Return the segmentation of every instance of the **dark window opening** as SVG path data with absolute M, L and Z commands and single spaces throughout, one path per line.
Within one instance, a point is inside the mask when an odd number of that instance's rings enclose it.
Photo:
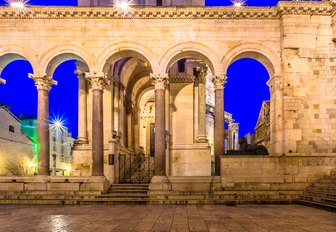
M 9 125 L 9 131 L 14 133 L 15 131 L 15 129 L 13 125 Z
M 156 2 L 158 3 L 155 5 L 159 6 L 162 6 L 162 0 L 157 0 Z
M 186 59 L 182 59 L 178 61 L 178 72 L 185 72 L 185 65 Z

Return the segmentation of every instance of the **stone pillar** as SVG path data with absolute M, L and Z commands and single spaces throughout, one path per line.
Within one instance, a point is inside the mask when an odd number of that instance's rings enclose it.
M 85 72 L 76 69 L 75 73 L 78 77 L 79 88 L 78 95 L 78 138 L 76 141 L 77 144 L 88 144 L 87 127 L 87 89 L 85 76 Z
M 226 82 L 226 75 L 221 74 L 223 75 L 215 75 L 213 78 L 213 82 L 215 86 L 215 109 L 214 142 L 215 167 L 215 176 L 220 176 L 221 172 L 220 171 L 220 163 L 221 157 L 224 153 L 224 144 L 225 140 L 224 135 L 224 85 Z
M 151 74 L 151 78 L 153 79 L 153 83 L 155 87 L 155 176 L 166 176 L 165 164 L 166 160 L 165 159 L 165 89 L 168 82 L 168 74 Z
M 38 76 L 33 74 L 29 74 L 29 78 L 33 79 L 37 88 L 38 94 L 38 110 L 37 123 L 37 127 L 38 147 L 39 145 L 38 154 L 38 175 L 50 175 L 50 142 L 49 119 L 49 92 L 53 84 L 58 84 L 51 77 L 45 76 Z
M 207 72 L 206 68 L 201 68 L 200 70 L 198 80 L 199 78 L 198 89 L 198 133 L 196 142 L 201 143 L 208 143 L 208 141 L 206 133 L 206 88 L 206 76 Z
M 6 80 L 1 78 L 0 79 L 0 84 L 6 84 Z
M 104 147 L 103 128 L 104 130 L 103 123 L 103 90 L 105 86 L 109 84 L 110 81 L 103 74 L 89 73 L 85 73 L 86 78 L 92 86 L 92 157 L 93 161 L 92 166 L 92 176 L 104 176 Z

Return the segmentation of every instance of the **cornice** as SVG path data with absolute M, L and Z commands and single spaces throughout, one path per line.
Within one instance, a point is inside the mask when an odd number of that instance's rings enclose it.
M 305 2 L 280 2 L 274 7 L 244 7 L 238 10 L 232 6 L 226 7 L 166 7 L 134 6 L 132 12 L 127 14 L 123 14 L 112 7 L 27 7 L 25 11 L 23 12 L 16 11 L 9 7 L 0 7 L 0 19 L 162 19 L 181 20 L 186 19 L 190 20 L 195 19 L 251 19 L 260 20 L 279 19 L 283 15 L 330 15 L 334 13 L 336 7 L 334 3 L 328 2 Z

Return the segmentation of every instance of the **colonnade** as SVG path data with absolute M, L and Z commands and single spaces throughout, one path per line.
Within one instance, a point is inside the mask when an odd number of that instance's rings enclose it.
M 87 101 L 87 88 L 86 83 L 90 83 L 92 94 L 92 161 L 92 176 L 104 176 L 104 167 L 103 108 L 103 92 L 106 86 L 110 85 L 110 81 L 103 73 L 99 74 L 76 70 L 79 82 L 79 93 L 78 138 L 76 142 L 82 144 L 88 143 L 89 139 L 87 135 L 87 111 L 86 107 Z M 31 74 L 28 76 L 33 79 L 38 92 L 38 126 L 37 130 L 39 147 L 38 156 L 38 175 L 49 175 L 49 96 L 49 92 L 52 85 L 57 84 L 51 77 Z M 169 82 L 168 73 L 159 74 L 151 74 L 152 83 L 155 88 L 155 103 L 156 107 L 155 114 L 155 176 L 166 176 L 165 127 L 166 118 L 165 109 L 166 88 Z M 220 158 L 224 153 L 224 86 L 226 82 L 226 75 L 215 75 L 212 82 L 215 86 L 215 126 L 214 135 L 215 175 L 220 176 Z M 197 140 L 202 141 L 206 141 L 205 116 L 205 112 L 199 112 L 200 116 L 198 120 L 199 125 Z M 201 74 L 199 90 L 200 92 L 199 97 L 200 111 L 205 109 L 205 97 L 203 93 L 205 88 L 205 83 Z

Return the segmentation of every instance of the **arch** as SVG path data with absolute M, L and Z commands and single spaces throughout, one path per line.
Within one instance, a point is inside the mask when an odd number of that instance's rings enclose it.
M 87 65 L 89 70 L 91 71 L 95 66 L 94 59 L 94 55 L 92 54 L 84 48 L 80 46 L 72 44 L 62 44 L 64 45 L 59 45 L 51 48 L 46 51 L 42 56 L 39 62 L 40 62 L 42 66 L 40 67 L 42 68 L 41 72 L 46 73 L 46 74 L 51 76 L 59 64 L 63 63 L 64 61 L 71 60 L 78 60 L 83 62 Z
M 281 64 L 280 55 L 264 45 L 257 43 L 243 43 L 233 48 L 222 58 L 221 62 L 222 66 L 226 73 L 227 70 L 232 63 L 240 59 L 245 58 L 251 58 L 256 60 L 263 64 L 269 73 L 270 77 L 277 75 L 281 73 Z
M 2 72 L 2 71 L 7 65 L 13 61 L 18 60 L 25 60 L 29 62 L 34 72 L 39 68 L 37 59 L 38 55 L 34 51 L 27 47 L 22 45 L 12 44 L 8 44 L 6 45 L 2 45 L 0 48 L 0 77 Z
M 129 57 L 133 57 L 138 58 L 143 61 L 147 63 L 153 70 L 157 70 L 158 64 L 157 66 L 157 61 L 156 57 L 152 51 L 148 48 L 139 43 L 127 41 L 116 43 L 105 48 L 102 51 L 98 57 L 97 62 L 98 60 L 98 72 L 107 72 L 108 65 L 122 58 Z
M 206 63 L 209 67 L 213 73 L 217 73 L 220 69 L 219 56 L 211 49 L 205 45 L 201 43 L 193 41 L 186 42 L 180 43 L 171 47 L 164 52 L 160 60 L 160 72 L 168 72 L 169 68 L 175 63 L 179 60 L 185 58 L 196 58 L 200 59 Z

